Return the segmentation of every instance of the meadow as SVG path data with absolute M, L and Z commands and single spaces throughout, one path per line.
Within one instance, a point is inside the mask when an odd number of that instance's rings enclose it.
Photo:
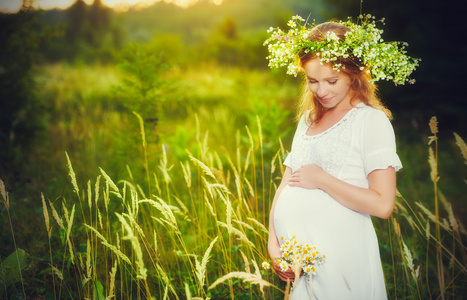
M 0 271 L 4 272 L 0 293 L 6 299 L 28 298 L 55 299 L 283 299 L 288 287 L 271 271 L 261 268 L 262 261 L 267 261 L 267 229 L 269 209 L 284 168 L 282 163 L 290 146 L 294 130 L 294 105 L 299 93 L 299 81 L 268 70 L 256 70 L 204 62 L 187 66 L 173 66 L 161 71 L 160 80 L 144 91 L 136 87 L 145 80 L 112 65 L 46 64 L 35 69 L 39 97 L 49 103 L 48 126 L 37 135 L 32 143 L 17 179 L 0 182 L 0 192 L 2 199 L 2 239 L 11 251 L 10 257 L 2 257 Z M 467 147 L 461 136 L 449 134 L 439 137 L 435 120 L 426 120 L 426 136 L 404 134 L 394 115 L 399 154 L 405 167 L 398 175 L 398 194 L 393 215 L 387 220 L 373 219 L 380 246 L 389 299 L 462 299 L 467 292 L 465 206 Z

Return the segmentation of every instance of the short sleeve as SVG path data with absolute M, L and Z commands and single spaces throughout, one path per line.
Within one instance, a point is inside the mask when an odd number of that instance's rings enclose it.
M 391 166 L 397 171 L 402 168 L 402 164 L 396 152 L 395 134 L 392 126 L 389 120 L 383 111 L 371 109 L 366 117 L 362 131 L 362 159 L 366 176 L 373 171 L 377 169 L 385 169 Z

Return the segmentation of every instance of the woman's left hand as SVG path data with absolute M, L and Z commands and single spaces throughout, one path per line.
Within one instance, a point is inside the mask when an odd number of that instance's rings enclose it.
M 320 185 L 320 180 L 322 180 L 324 175 L 326 175 L 325 171 L 319 166 L 312 164 L 308 164 L 310 165 L 305 165 L 293 172 L 291 176 L 289 181 L 289 185 L 295 187 L 300 187 L 308 189 L 318 189 Z

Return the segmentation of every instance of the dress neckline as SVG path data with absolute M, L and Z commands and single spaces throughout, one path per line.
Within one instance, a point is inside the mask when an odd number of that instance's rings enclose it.
M 307 125 L 305 130 L 302 134 L 303 138 L 307 140 L 314 139 L 321 136 L 326 134 L 332 131 L 337 127 L 338 127 L 343 123 L 347 121 L 353 113 L 354 112 L 356 108 L 362 107 L 365 105 L 362 101 L 349 110 L 340 120 L 330 127 L 322 132 L 319 133 L 314 135 L 308 135 L 307 132 L 309 128 Z

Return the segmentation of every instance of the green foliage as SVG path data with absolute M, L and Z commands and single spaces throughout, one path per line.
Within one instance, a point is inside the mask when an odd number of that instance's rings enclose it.
M 93 299 L 99 300 L 103 300 L 105 299 L 104 292 L 104 288 L 102 284 L 99 280 L 96 280 L 92 282 L 93 288 Z
M 205 44 L 201 46 L 202 52 L 201 60 L 214 60 L 222 64 L 241 66 L 252 68 L 263 68 L 266 66 L 266 62 L 265 58 L 267 54 L 266 48 L 262 44 L 266 37 L 263 32 L 239 32 L 237 21 L 230 17 L 226 17 L 212 32 Z
M 168 63 L 164 56 L 163 52 L 157 51 L 150 45 L 137 44 L 133 43 L 128 45 L 123 51 L 123 57 L 121 62 L 117 67 L 125 76 L 122 86 L 118 88 L 118 94 L 121 96 L 123 104 L 131 110 L 136 112 L 143 116 L 146 122 L 157 122 L 160 115 L 160 103 L 166 100 L 163 89 L 167 84 L 167 81 L 163 79 L 162 74 L 168 67 Z
M 157 157 L 159 152 L 154 145 L 158 144 L 160 138 L 158 125 L 164 116 L 162 108 L 163 103 L 170 100 L 169 90 L 171 83 L 163 74 L 169 67 L 169 62 L 165 56 L 166 51 L 163 50 L 164 39 L 156 40 L 149 44 L 143 44 L 131 43 L 123 50 L 121 62 L 116 66 L 123 76 L 121 85 L 115 87 L 115 92 L 116 96 L 128 111 L 137 113 L 144 121 L 148 129 L 146 139 L 149 143 L 149 155 Z M 121 145 L 119 153 L 120 157 L 125 157 L 128 151 L 135 153 L 139 150 L 136 146 L 140 144 L 141 137 L 134 125 L 125 130 L 118 136 L 114 136 L 114 140 Z M 168 47 L 168 53 L 170 53 L 170 48 L 176 49 L 176 44 L 172 47 Z M 166 41 L 171 41 L 170 37 L 165 37 Z
M 25 269 L 27 265 L 27 260 L 28 254 L 22 249 L 18 248 L 11 254 L 5 259 L 1 262 L 0 267 L 0 295 L 4 296 L 8 288 L 17 283 L 23 279 L 21 275 L 21 270 Z
M 110 63 L 115 61 L 118 56 L 118 51 L 123 45 L 124 36 L 121 19 L 113 10 L 105 6 L 98 0 L 94 1 L 92 5 L 88 5 L 82 0 L 78 0 L 65 11 L 58 11 L 54 10 L 45 12 L 41 22 L 47 23 L 57 34 L 48 42 L 42 45 L 40 49 L 44 57 L 48 61 L 66 60 L 74 62 L 95 62 Z
M 22 159 L 29 143 L 36 132 L 43 127 L 47 117 L 42 99 L 37 98 L 35 91 L 36 86 L 33 76 L 33 69 L 37 56 L 37 50 L 40 39 L 44 38 L 41 25 L 37 20 L 37 12 L 20 12 L 16 14 L 0 14 L 0 42 L 1 46 L 0 53 L 0 145 L 0 173 L 12 167 Z

